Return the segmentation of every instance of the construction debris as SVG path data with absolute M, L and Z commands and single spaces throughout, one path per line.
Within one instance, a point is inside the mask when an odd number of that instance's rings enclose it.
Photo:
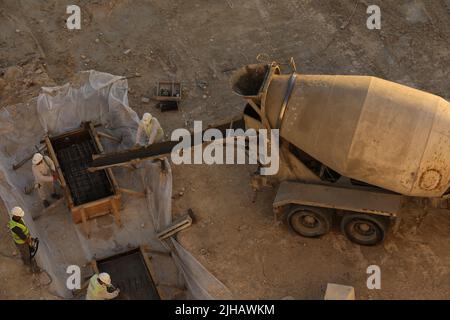
M 161 241 L 170 237 L 173 236 L 180 231 L 185 229 L 192 225 L 193 217 L 193 213 L 192 209 L 188 209 L 188 213 L 177 219 L 169 226 L 165 229 L 161 231 L 157 234 L 158 239 Z
M 161 81 L 156 83 L 156 89 L 154 99 L 158 101 L 158 105 L 157 105 L 161 112 L 169 111 L 174 110 L 178 110 L 179 106 L 179 102 L 181 101 L 182 91 L 182 87 L 181 82 L 167 81 Z
M 355 300 L 355 292 L 354 287 L 336 284 L 330 283 L 328 283 L 325 295 L 324 300 Z

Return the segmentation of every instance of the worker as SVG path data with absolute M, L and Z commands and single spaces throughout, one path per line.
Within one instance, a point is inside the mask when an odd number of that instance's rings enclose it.
M 161 142 L 164 136 L 163 130 L 158 120 L 149 113 L 144 113 L 137 130 L 136 139 L 135 145 L 139 145 L 142 138 L 144 136 L 146 140 L 146 146 L 151 145 L 156 142 L 156 143 Z
M 8 223 L 8 227 L 11 231 L 12 237 L 18 250 L 20 253 L 23 263 L 28 266 L 31 266 L 31 262 L 30 247 L 32 245 L 32 241 L 28 227 L 25 224 L 23 218 L 25 214 L 22 208 L 18 207 L 14 207 L 11 211 L 11 219 Z
M 39 196 L 43 203 L 44 207 L 48 207 L 50 204 L 49 200 L 50 196 L 55 199 L 59 199 L 60 195 L 56 191 L 56 183 L 58 180 L 54 163 L 48 156 L 44 156 L 40 153 L 35 153 L 32 159 L 32 170 L 35 180 L 35 187 L 38 191 Z
M 111 279 L 109 273 L 101 273 L 99 274 L 94 274 L 90 279 L 88 289 L 87 288 L 86 300 L 109 300 L 113 299 L 118 296 L 120 292 L 120 288 L 115 288 L 111 283 Z

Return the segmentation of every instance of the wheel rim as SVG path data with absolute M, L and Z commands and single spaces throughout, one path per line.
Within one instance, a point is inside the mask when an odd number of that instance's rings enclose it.
M 348 228 L 349 233 L 357 242 L 364 243 L 375 243 L 379 241 L 380 235 L 379 227 L 374 223 L 370 221 L 362 220 L 354 220 L 349 223 Z
M 316 228 L 320 222 L 312 215 L 308 214 L 301 217 L 301 222 L 302 226 L 309 228 Z
M 302 235 L 309 236 L 314 236 L 322 234 L 324 229 L 324 224 L 320 219 L 315 212 L 304 210 L 297 212 L 290 217 L 290 223 L 294 231 Z

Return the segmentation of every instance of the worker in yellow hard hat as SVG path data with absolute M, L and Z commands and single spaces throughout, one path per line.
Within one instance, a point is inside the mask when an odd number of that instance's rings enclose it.
M 150 145 L 156 142 L 156 143 L 161 142 L 164 136 L 163 130 L 158 120 L 149 113 L 144 113 L 142 118 L 139 124 L 137 131 L 135 143 L 136 145 L 140 145 L 142 140 L 144 139 L 145 143 L 144 145 Z
M 12 237 L 17 248 L 20 253 L 22 260 L 25 265 L 30 266 L 31 264 L 31 258 L 30 249 L 32 238 L 31 240 L 30 232 L 23 219 L 25 214 L 22 208 L 18 207 L 14 207 L 10 212 L 11 218 L 8 224 L 8 228 L 10 229 Z
M 98 274 L 94 274 L 90 279 L 88 289 L 87 288 L 86 300 L 110 300 L 116 298 L 120 292 L 120 288 L 115 288 L 112 284 L 110 275 L 107 273 L 102 273 Z
M 55 184 L 58 180 L 54 163 L 48 156 L 44 156 L 40 153 L 35 153 L 32 159 L 32 170 L 35 180 L 35 188 L 37 189 L 39 196 L 45 208 L 50 205 L 50 197 L 54 199 L 59 199 L 60 195 L 56 193 L 56 188 Z

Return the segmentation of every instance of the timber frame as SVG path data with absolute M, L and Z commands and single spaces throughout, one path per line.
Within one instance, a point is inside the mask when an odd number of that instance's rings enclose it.
M 105 172 L 113 191 L 113 195 L 104 198 L 79 205 L 75 205 L 71 193 L 70 189 L 65 179 L 59 162 L 52 144 L 53 140 L 75 135 L 88 131 L 97 153 L 99 154 L 103 154 L 104 150 L 99 138 L 98 134 L 94 126 L 91 122 L 86 122 L 81 124 L 81 128 L 53 137 L 45 136 L 45 143 L 50 157 L 54 163 L 59 179 L 62 188 L 67 202 L 68 207 L 72 214 L 73 223 L 82 223 L 85 232 L 88 238 L 90 234 L 88 222 L 91 219 L 108 214 L 113 214 L 116 224 L 120 227 L 122 226 L 120 213 L 121 203 L 121 192 L 111 168 L 105 169 Z
M 152 281 L 155 287 L 156 292 L 161 300 L 171 300 L 173 297 L 167 295 L 164 290 L 161 289 L 164 287 L 172 287 L 180 291 L 184 291 L 186 288 L 180 288 L 173 286 L 161 283 L 158 279 L 156 275 L 155 270 L 152 263 L 152 255 L 161 255 L 170 256 L 171 253 L 152 250 L 148 245 L 142 245 L 137 248 L 127 252 L 130 253 L 134 251 L 138 251 L 142 258 L 144 262 L 149 277 Z M 98 266 L 98 262 L 105 260 L 105 259 L 98 260 L 93 259 L 90 263 L 93 271 L 98 274 L 100 273 Z M 111 259 L 117 257 L 113 256 L 106 259 Z M 123 255 L 127 253 L 125 253 L 117 255 L 118 256 Z

